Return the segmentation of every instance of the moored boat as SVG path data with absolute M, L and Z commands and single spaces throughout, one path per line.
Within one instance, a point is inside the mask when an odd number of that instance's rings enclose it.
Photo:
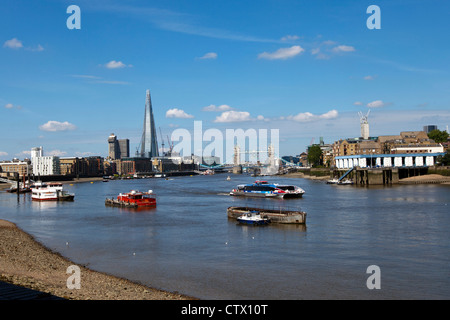
M 32 196 L 32 200 L 37 201 L 73 201 L 75 195 L 64 190 L 61 183 L 48 183 L 36 182 L 31 188 Z
M 305 192 L 302 188 L 294 185 L 271 184 L 266 181 L 256 181 L 252 184 L 239 185 L 229 193 L 231 194 L 229 195 L 236 196 L 261 197 L 270 198 L 291 198 L 295 197 L 298 198 L 302 197 Z
M 156 199 L 153 195 L 152 189 L 147 192 L 142 192 L 133 190 L 128 193 L 119 194 L 116 199 L 113 198 L 105 200 L 105 205 L 114 206 L 134 208 L 156 207 Z
M 336 179 L 331 179 L 327 181 L 327 184 L 336 184 L 340 181 L 339 180 L 335 178 Z
M 19 187 L 19 191 L 17 191 L 17 187 L 12 187 L 6 190 L 9 193 L 27 193 L 31 192 L 31 188 L 29 187 Z
M 232 219 L 236 219 L 241 216 L 247 213 L 252 211 L 256 211 L 260 213 L 264 217 L 270 219 L 271 223 L 280 224 L 306 224 L 306 212 L 300 211 L 301 210 L 277 209 L 254 208 L 250 207 L 238 207 L 232 206 L 227 209 L 227 214 L 228 218 Z
M 242 224 L 253 225 L 267 225 L 270 223 L 270 219 L 265 216 L 261 216 L 260 212 L 258 211 L 252 210 L 242 215 L 237 218 L 237 221 Z

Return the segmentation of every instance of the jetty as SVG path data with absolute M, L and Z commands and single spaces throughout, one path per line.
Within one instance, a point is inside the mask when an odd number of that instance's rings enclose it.
M 292 209 L 269 209 L 265 208 L 243 207 L 239 207 L 233 206 L 227 208 L 227 214 L 228 218 L 232 219 L 236 219 L 240 216 L 250 211 L 259 211 L 262 217 L 266 217 L 270 219 L 271 223 L 286 224 L 306 224 L 306 212 L 301 211 Z

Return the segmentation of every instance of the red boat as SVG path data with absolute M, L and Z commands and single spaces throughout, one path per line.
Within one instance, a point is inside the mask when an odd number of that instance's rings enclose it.
M 125 203 L 131 205 L 129 206 L 143 207 L 147 207 L 156 206 L 156 199 L 151 195 L 153 194 L 151 190 L 147 192 L 141 192 L 134 190 L 133 190 L 128 193 L 122 194 L 122 193 L 117 197 L 117 201 L 120 203 Z

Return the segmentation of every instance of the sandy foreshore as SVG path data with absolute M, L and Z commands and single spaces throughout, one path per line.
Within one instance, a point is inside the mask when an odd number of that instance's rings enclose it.
M 317 176 L 304 174 L 303 172 L 293 172 L 291 173 L 284 174 L 279 176 L 281 177 L 288 178 L 302 178 L 314 180 L 329 180 L 330 178 L 330 176 L 329 175 L 323 176 Z
M 406 178 L 399 180 L 399 183 L 404 184 L 426 184 L 430 183 L 435 184 L 450 184 L 450 177 L 437 174 L 426 174 L 428 175 L 417 176 Z
M 9 221 L 0 220 L 0 281 L 3 281 L 54 295 L 60 297 L 73 300 L 195 300 L 195 298 L 176 293 L 168 292 L 151 288 L 131 281 L 96 271 L 80 266 L 80 289 L 69 289 L 67 285 L 68 278 L 74 274 L 67 272 L 68 266 L 77 265 L 59 254 L 51 251 L 38 242 L 31 236 Z
M 446 184 L 446 185 L 450 184 L 450 177 L 437 174 L 425 174 L 427 175 L 417 176 L 401 179 L 399 180 L 399 184 Z M 331 178 L 328 176 L 313 176 L 307 175 L 301 172 L 297 172 L 293 173 L 288 173 L 279 177 L 294 178 L 302 178 L 314 180 L 328 180 Z

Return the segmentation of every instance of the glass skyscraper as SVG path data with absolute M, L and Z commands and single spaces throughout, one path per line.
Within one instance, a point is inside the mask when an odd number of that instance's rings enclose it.
M 145 110 L 143 131 L 141 143 L 141 148 L 140 153 L 141 157 L 150 158 L 159 156 L 157 140 L 156 131 L 153 114 L 152 107 L 150 92 L 148 89 L 146 92 L 146 97 Z

